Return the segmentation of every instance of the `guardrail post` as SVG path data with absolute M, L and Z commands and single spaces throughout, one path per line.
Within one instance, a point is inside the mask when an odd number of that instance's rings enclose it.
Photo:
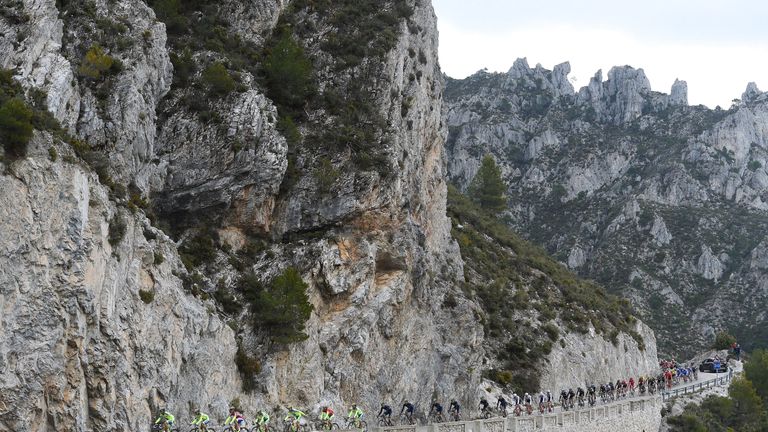
M 517 431 L 518 428 L 517 419 L 516 417 L 508 417 L 508 421 L 504 423 L 506 428 L 507 424 L 508 424 L 509 428 L 509 432 L 513 432 Z

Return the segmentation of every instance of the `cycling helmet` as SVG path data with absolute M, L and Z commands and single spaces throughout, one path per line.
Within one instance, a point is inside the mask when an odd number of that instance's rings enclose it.
M 195 409 L 194 413 L 197 415 L 201 414 L 200 413 L 200 409 L 198 408 L 196 409 Z
M 356 403 L 355 405 L 354 403 L 352 406 L 352 409 L 356 409 L 357 407 Z
M 231 412 L 235 411 L 236 409 L 234 407 L 230 407 L 229 410 Z

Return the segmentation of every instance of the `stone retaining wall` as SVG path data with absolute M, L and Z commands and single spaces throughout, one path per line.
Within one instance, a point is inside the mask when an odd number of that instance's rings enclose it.
M 516 417 L 512 416 L 505 419 L 498 418 L 483 420 L 441 423 L 424 426 L 401 426 L 382 428 L 368 428 L 373 432 L 539 432 L 572 431 L 577 430 L 581 432 L 655 432 L 660 429 L 662 401 L 660 396 L 655 396 L 618 402 L 610 405 L 551 414 Z

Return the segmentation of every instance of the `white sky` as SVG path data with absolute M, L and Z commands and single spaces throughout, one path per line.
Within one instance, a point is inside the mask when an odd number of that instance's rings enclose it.
M 440 34 L 440 61 L 443 72 L 454 78 L 463 78 L 485 68 L 491 71 L 506 72 L 517 57 L 526 57 L 531 68 L 540 63 L 548 69 L 561 62 L 569 61 L 573 70 L 569 76 L 576 89 L 586 85 L 598 69 L 602 69 L 604 80 L 611 66 L 626 65 L 644 69 L 654 90 L 667 93 L 676 78 L 687 81 L 689 103 L 728 108 L 733 98 L 740 98 L 749 81 L 754 81 L 762 91 L 768 91 L 768 0 L 648 0 L 627 2 L 623 0 L 433 0 Z

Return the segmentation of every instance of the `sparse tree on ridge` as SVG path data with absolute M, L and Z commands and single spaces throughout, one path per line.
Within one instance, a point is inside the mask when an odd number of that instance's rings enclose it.
M 495 215 L 504 210 L 507 206 L 506 187 L 502 179 L 501 172 L 494 159 L 489 153 L 483 159 L 480 168 L 470 184 L 468 192 L 473 201 L 480 205 L 484 209 Z

